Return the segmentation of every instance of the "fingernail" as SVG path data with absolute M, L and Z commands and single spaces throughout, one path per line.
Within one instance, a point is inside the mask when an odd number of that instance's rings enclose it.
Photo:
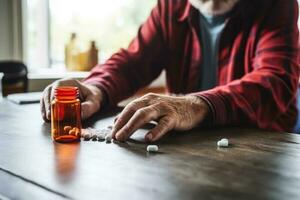
M 152 134 L 148 134 L 146 137 L 147 142 L 148 141 L 151 141 L 153 137 Z

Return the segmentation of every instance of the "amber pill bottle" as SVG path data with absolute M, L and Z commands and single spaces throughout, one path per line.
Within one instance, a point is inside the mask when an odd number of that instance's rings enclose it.
M 81 131 L 81 104 L 79 98 L 79 92 L 77 87 L 67 87 L 63 86 L 65 87 L 60 87 L 56 88 L 54 94 L 55 98 L 51 103 L 51 131 L 52 139 L 57 142 L 71 142 L 80 141 Z

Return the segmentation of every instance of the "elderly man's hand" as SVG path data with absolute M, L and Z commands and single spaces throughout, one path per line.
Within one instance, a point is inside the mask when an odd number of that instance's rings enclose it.
M 81 101 L 81 110 L 82 120 L 86 119 L 91 116 L 95 113 L 100 109 L 100 105 L 103 100 L 103 94 L 101 90 L 95 86 L 82 83 L 79 81 L 72 79 L 63 79 L 56 81 L 44 89 L 43 95 L 40 102 L 41 104 L 41 112 L 44 120 L 46 121 L 50 121 L 51 117 L 50 106 L 51 108 L 51 102 L 54 98 L 54 92 L 56 87 L 61 86 L 73 86 L 78 87 Z
M 145 139 L 146 141 L 151 142 L 155 141 L 159 139 L 170 130 L 188 130 L 196 126 L 204 120 L 209 110 L 208 105 L 200 98 L 193 95 L 178 97 L 154 94 L 148 94 L 128 104 L 121 113 L 116 120 L 112 133 L 113 138 L 122 141 L 127 140 L 136 130 L 152 120 L 156 120 L 158 123 L 155 127 L 146 134 Z

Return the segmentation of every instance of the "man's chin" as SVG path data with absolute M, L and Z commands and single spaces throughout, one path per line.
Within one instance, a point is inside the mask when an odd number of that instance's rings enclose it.
M 215 1 L 211 0 L 204 1 L 200 0 L 189 0 L 192 6 L 199 10 L 203 14 L 212 16 L 221 15 L 230 11 L 236 4 L 239 0 L 220 1 L 219 0 L 217 4 Z

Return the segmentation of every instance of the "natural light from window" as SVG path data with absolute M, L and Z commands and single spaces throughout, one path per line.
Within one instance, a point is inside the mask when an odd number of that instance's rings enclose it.
M 41 54 L 41 44 L 48 45 L 48 60 L 49 66 L 61 68 L 64 64 L 64 53 L 65 45 L 69 40 L 72 32 L 77 33 L 77 39 L 81 50 L 86 50 L 92 40 L 96 41 L 97 46 L 99 50 L 99 61 L 102 62 L 111 56 L 115 52 L 122 48 L 126 48 L 137 32 L 140 25 L 146 20 L 157 1 L 155 0 L 66 0 L 46 0 L 46 6 L 38 5 L 43 1 L 33 0 L 27 0 L 28 14 L 28 52 L 27 59 L 30 66 L 37 67 L 44 65 L 39 63 L 39 58 L 44 58 L 38 54 Z M 42 37 L 37 37 L 44 32 L 38 28 L 43 19 L 36 19 L 43 8 L 48 17 L 44 18 L 44 23 L 48 23 L 48 36 L 44 42 Z
M 30 72 L 40 68 L 44 68 L 48 67 L 57 68 L 63 68 L 64 64 L 64 51 L 65 45 L 68 41 L 72 32 L 76 32 L 81 49 L 85 51 L 91 40 L 95 40 L 100 51 L 98 56 L 100 62 L 104 62 L 108 58 L 115 52 L 122 48 L 126 48 L 131 40 L 136 34 L 139 27 L 146 19 L 158 0 L 24 0 L 26 3 L 26 26 L 25 31 L 25 56 Z M 300 17 L 297 24 L 300 28 Z

